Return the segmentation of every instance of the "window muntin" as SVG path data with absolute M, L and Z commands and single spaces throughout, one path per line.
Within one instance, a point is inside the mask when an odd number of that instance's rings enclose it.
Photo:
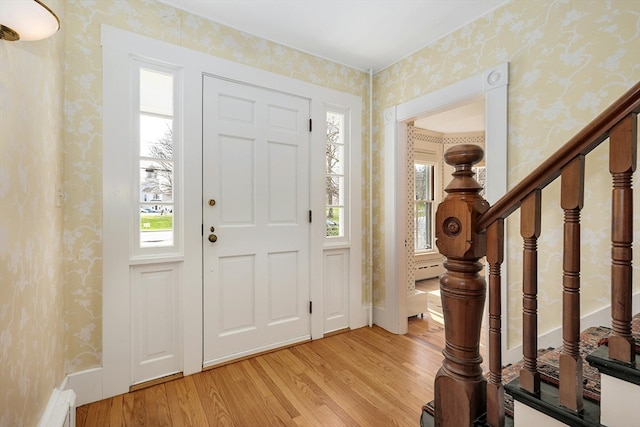
M 347 130 L 347 116 L 345 112 L 332 110 L 327 110 L 326 115 L 326 124 L 327 128 L 326 145 L 326 238 L 333 238 L 345 237 L 346 233 L 345 224 L 348 224 L 347 211 L 345 204 L 346 194 L 346 146 L 348 141 Z
M 435 171 L 436 167 L 435 163 L 419 160 L 414 161 L 415 184 L 414 193 L 414 248 L 416 253 L 434 251 L 434 234 L 435 198 Z
M 175 114 L 175 75 L 172 71 L 140 66 L 138 75 L 139 81 L 138 115 L 137 119 L 139 131 L 138 140 L 138 189 L 139 197 L 137 207 L 139 237 L 138 248 L 174 247 L 175 233 L 174 215 L 175 181 L 175 148 L 174 128 Z

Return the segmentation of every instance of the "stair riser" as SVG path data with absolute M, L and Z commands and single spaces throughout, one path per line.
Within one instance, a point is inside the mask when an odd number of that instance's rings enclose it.
M 605 374 L 601 374 L 601 424 L 611 427 L 624 427 L 638 425 L 640 418 L 640 386 L 621 380 Z
M 567 425 L 532 408 L 527 405 L 517 401 L 514 401 L 514 424 L 518 427 L 538 427 L 542 426 L 547 427 L 566 427 Z

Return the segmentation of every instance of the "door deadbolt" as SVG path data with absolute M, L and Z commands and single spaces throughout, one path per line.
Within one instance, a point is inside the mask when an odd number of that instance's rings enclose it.
M 208 203 L 210 206 L 214 206 L 216 203 L 217 202 L 213 199 L 209 199 L 208 202 Z

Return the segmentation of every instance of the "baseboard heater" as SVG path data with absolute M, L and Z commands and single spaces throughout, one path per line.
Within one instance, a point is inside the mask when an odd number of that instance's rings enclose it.
M 422 280 L 426 279 L 440 276 L 444 271 L 444 267 L 443 269 L 442 263 L 437 263 L 435 264 L 420 265 L 415 268 L 415 280 Z
M 75 406 L 76 396 L 74 390 L 62 390 L 54 389 L 43 415 L 37 427 L 75 427 L 76 416 L 75 418 L 76 410 Z

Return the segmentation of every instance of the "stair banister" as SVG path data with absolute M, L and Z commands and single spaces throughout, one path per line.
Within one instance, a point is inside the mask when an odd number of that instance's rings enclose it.
M 522 199 L 536 189 L 542 189 L 559 176 L 563 167 L 569 163 L 580 154 L 586 155 L 601 143 L 608 138 L 610 130 L 624 118 L 634 113 L 640 113 L 640 82 L 637 83 L 617 101 L 605 110 L 550 157 L 501 198 L 480 217 L 477 226 L 479 231 L 485 231 L 488 226 L 499 218 L 505 219 L 512 213 L 519 208 Z
M 444 361 L 434 380 L 436 426 L 459 427 L 471 426 L 473 421 L 485 412 L 486 381 L 482 374 L 482 358 L 479 351 L 480 332 L 486 293 L 486 280 L 478 274 L 482 269 L 479 259 L 486 255 L 485 234 L 476 232 L 477 218 L 490 206 L 479 194 L 482 188 L 473 177 L 472 166 L 483 158 L 483 149 L 473 145 L 465 144 L 450 148 L 444 156 L 447 163 L 455 167 L 452 181 L 445 189 L 447 195 L 436 211 L 436 243 L 441 254 L 446 257 L 445 266 L 446 271 L 440 278 L 440 287 L 445 327 L 445 338 Z M 445 325 L 457 325 L 452 328 Z
M 471 166 L 482 158 L 482 149 L 472 145 L 461 145 L 448 149 L 444 161 L 455 167 L 454 178 L 445 191 L 449 193 L 436 212 L 436 242 L 440 251 L 446 258 L 446 272 L 441 278 L 441 292 L 445 322 L 445 359 L 435 381 L 435 426 L 472 426 L 476 418 L 486 409 L 487 426 L 504 426 L 504 388 L 501 382 L 501 366 L 500 269 L 504 256 L 504 220 L 517 209 L 521 209 L 521 233 L 524 241 L 523 256 L 523 329 L 524 366 L 520 378 L 521 387 L 534 394 L 540 390 L 536 363 L 537 317 L 537 239 L 540 234 L 541 191 L 556 178 L 562 176 L 561 205 L 565 215 L 563 274 L 563 340 L 565 347 L 561 360 L 560 387 L 560 405 L 579 413 L 582 406 L 582 385 L 577 371 L 580 367 L 579 356 L 579 258 L 575 258 L 575 248 L 580 246 L 580 210 L 583 204 L 584 156 L 609 137 L 610 141 L 610 170 L 613 180 L 612 205 L 612 335 L 609 340 L 609 357 L 627 363 L 633 360 L 633 344 L 630 327 L 631 319 L 633 209 L 631 179 L 636 167 L 637 133 L 637 115 L 640 111 L 640 81 L 491 207 L 479 195 L 479 186 L 473 178 Z M 486 294 L 486 283 L 478 274 L 478 260 L 486 254 L 489 267 L 489 373 L 487 382 L 480 376 L 479 338 L 481 314 Z

